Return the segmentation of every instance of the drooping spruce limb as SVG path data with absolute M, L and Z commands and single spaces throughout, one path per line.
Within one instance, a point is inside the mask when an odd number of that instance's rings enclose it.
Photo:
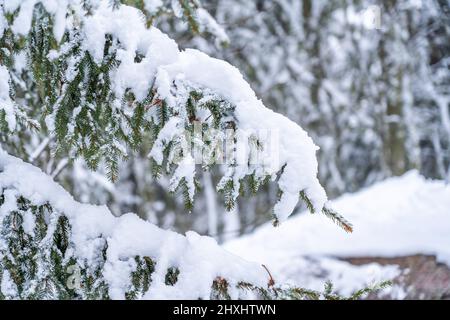
M 103 268 L 107 259 L 108 240 L 102 236 L 97 240 L 104 244 L 97 251 L 96 266 L 88 265 L 83 261 L 79 261 L 74 254 L 76 248 L 73 239 L 71 222 L 63 213 L 56 210 L 48 203 L 41 205 L 36 205 L 31 201 L 18 195 L 14 209 L 8 209 L 4 206 L 5 202 L 5 189 L 0 195 L 0 209 L 6 209 L 3 222 L 0 226 L 0 238 L 8 245 L 0 250 L 0 278 L 8 274 L 15 288 L 13 296 L 10 292 L 3 292 L 0 287 L 0 299 L 110 299 L 109 292 L 109 287 L 103 273 Z M 239 282 L 236 288 L 248 290 L 261 299 L 303 299 L 312 300 L 325 299 L 330 300 L 359 299 L 392 285 L 389 280 L 356 291 L 348 297 L 344 297 L 334 292 L 332 284 L 328 281 L 323 292 L 311 290 L 305 288 L 281 285 L 276 283 L 268 269 L 264 266 L 268 273 L 268 280 L 267 287 L 259 287 L 247 282 Z M 125 299 L 138 299 L 143 297 L 152 285 L 152 275 L 159 261 L 147 256 L 129 256 L 135 266 L 129 275 L 130 281 L 128 289 L 125 293 Z M 230 285 L 228 279 L 218 277 L 212 282 L 211 299 L 230 299 Z M 73 288 L 68 286 L 71 274 L 67 272 L 68 268 L 73 265 L 78 266 L 80 273 L 80 288 Z M 175 267 L 169 267 L 165 276 L 165 285 L 174 285 L 178 282 L 179 276 L 183 271 Z M 25 218 L 32 215 L 35 226 L 32 233 L 25 232 Z
M 353 232 L 353 227 L 351 223 L 341 215 L 339 213 L 328 207 L 324 207 L 322 210 L 323 214 L 344 230 L 349 233 Z M 304 191 L 300 191 L 300 197 L 303 202 L 306 206 L 309 212 L 313 214 L 316 212 L 313 205 L 311 201 Z M 272 215 L 273 220 L 272 224 L 277 227 L 280 223 L 278 219 L 275 215 Z
M 328 208 L 329 207 L 325 207 L 322 209 L 322 213 L 329 218 L 340 227 L 349 233 L 353 232 L 353 227 L 351 223 L 347 221 L 344 217 L 332 209 Z

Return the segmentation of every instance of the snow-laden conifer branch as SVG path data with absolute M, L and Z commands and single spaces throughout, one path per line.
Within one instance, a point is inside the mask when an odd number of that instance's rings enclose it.
M 115 218 L 106 206 L 98 206 L 76 202 L 64 189 L 39 169 L 8 154 L 0 148 L 0 300 L 5 299 L 235 299 L 239 298 L 286 299 L 347 299 L 338 295 L 277 283 L 265 266 L 243 260 L 218 246 L 214 239 L 189 232 L 184 236 L 171 231 L 165 231 L 131 213 Z M 376 286 L 358 290 L 350 299 L 356 299 L 380 288 Z
M 247 282 L 259 288 L 266 288 L 268 280 L 264 270 L 260 265 L 244 261 L 219 247 L 213 239 L 189 232 L 184 236 L 160 229 L 130 213 L 117 218 L 104 206 L 96 206 L 77 202 L 59 185 L 37 168 L 0 150 L 0 298 L 19 299 L 107 299 L 143 298 L 186 299 L 209 299 L 216 295 L 225 295 L 232 298 L 239 298 L 248 293 L 238 288 L 239 282 Z M 226 279 L 227 285 L 219 290 L 214 289 L 219 278 Z
M 139 147 L 145 134 L 152 134 L 155 142 L 149 154 L 159 171 L 165 171 L 173 175 L 171 182 L 172 191 L 181 186 L 187 205 L 192 203 L 196 187 L 194 155 L 183 147 L 189 143 L 184 132 L 192 133 L 197 122 L 203 129 L 215 128 L 221 134 L 231 128 L 234 132 L 228 148 L 230 158 L 225 164 L 225 173 L 217 188 L 224 193 L 228 208 L 232 208 L 246 179 L 251 179 L 253 186 L 258 186 L 270 178 L 278 183 L 281 197 L 273 209 L 277 221 L 283 221 L 294 211 L 301 193 L 312 211 L 321 212 L 327 200 L 326 195 L 317 178 L 317 162 L 315 154 L 318 149 L 304 130 L 289 119 L 266 108 L 237 69 L 226 62 L 212 58 L 199 51 L 191 49 L 180 51 L 176 43 L 155 27 L 147 27 L 142 11 L 133 7 L 104 0 L 80 1 L 25 0 L 3 2 L 2 14 L 8 22 L 1 31 L 9 34 L 14 41 L 28 41 L 27 48 L 34 77 L 45 112 L 45 125 L 56 137 L 58 151 L 73 157 L 82 156 L 93 170 L 104 160 L 112 180 L 118 176 L 118 159 L 128 156 L 127 147 Z M 252 145 L 255 152 L 265 161 L 253 162 Z M 211 145 L 201 141 L 196 144 L 205 150 Z

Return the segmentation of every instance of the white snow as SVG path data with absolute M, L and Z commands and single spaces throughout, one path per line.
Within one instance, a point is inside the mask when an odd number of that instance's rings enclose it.
M 144 6 L 147 11 L 152 14 L 156 13 L 159 10 L 163 7 L 163 4 L 162 0 L 145 0 L 144 2 Z
M 8 123 L 8 126 L 11 131 L 15 129 L 16 123 L 16 116 L 14 104 L 9 95 L 10 93 L 9 80 L 10 78 L 9 73 L 6 67 L 0 64 L 0 110 L 3 110 L 5 113 L 6 122 Z
M 26 35 L 29 31 L 31 27 L 33 11 L 34 7 L 38 0 L 25 0 L 16 5 L 20 5 L 20 10 L 12 26 L 12 31 L 18 34 L 22 35 Z M 13 1 L 15 5 L 18 1 Z M 11 6 L 11 10 L 15 7 L 15 6 Z
M 152 157 L 160 166 L 163 162 L 163 157 L 164 157 L 163 153 L 164 147 L 178 135 L 181 135 L 183 131 L 180 127 L 181 118 L 177 117 L 171 117 L 160 132 L 149 155 L 149 157 Z
M 181 160 L 178 164 L 178 166 L 175 171 L 170 181 L 170 191 L 174 192 L 181 181 L 185 179 L 189 195 L 189 198 L 191 202 L 194 200 L 195 190 L 194 175 L 195 177 L 195 164 L 194 160 L 190 154 L 189 154 Z
M 373 280 L 388 280 L 393 278 L 398 270 L 392 266 L 382 266 L 375 264 L 363 266 L 352 266 L 348 263 L 333 258 L 362 257 L 392 257 L 419 254 L 435 254 L 438 260 L 450 265 L 450 186 L 441 181 L 426 180 L 414 170 L 401 177 L 392 178 L 354 194 L 345 195 L 332 202 L 332 207 L 349 219 L 354 224 L 354 233 L 348 234 L 328 223 L 326 218 L 305 213 L 293 217 L 278 228 L 274 228 L 270 225 L 264 225 L 248 236 L 225 243 L 224 247 L 234 253 L 255 261 L 266 264 L 279 281 L 285 281 L 315 288 L 322 286 L 324 277 L 332 280 L 341 291 L 348 293 Z
M 16 286 L 11 278 L 11 276 L 8 270 L 5 270 L 3 273 L 0 285 L 0 289 L 2 293 L 6 296 L 13 296 L 16 291 L 17 291 L 17 287 Z
M 69 220 L 72 228 L 75 256 L 82 262 L 85 258 L 88 265 L 93 265 L 103 243 L 101 237 L 108 240 L 107 259 L 103 272 L 109 287 L 109 293 L 112 299 L 123 299 L 131 280 L 129 275 L 134 264 L 134 255 L 147 256 L 157 262 L 150 289 L 143 298 L 148 299 L 209 299 L 213 281 L 219 276 L 225 278 L 232 288 L 240 281 L 246 281 L 264 287 L 267 283 L 267 275 L 260 265 L 248 262 L 222 249 L 213 238 L 200 236 L 194 232 L 188 232 L 185 236 L 169 231 L 163 230 L 148 222 L 141 220 L 137 215 L 129 213 L 117 218 L 113 216 L 106 206 L 96 206 L 77 202 L 61 187 L 39 169 L 12 156 L 0 149 L 0 190 L 4 190 L 5 202 L 0 209 L 0 223 L 6 213 L 15 209 L 16 199 L 20 194 L 37 205 L 48 203 L 57 211 L 64 214 Z M 181 271 L 175 286 L 165 286 L 165 275 L 169 267 L 176 267 Z M 10 281 L 5 273 L 1 289 L 10 290 Z M 32 230 L 33 219 L 27 218 L 26 231 Z M 239 292 L 231 290 L 232 297 L 239 298 Z
M 129 87 L 140 101 L 146 97 L 153 82 L 156 70 L 159 65 L 170 63 L 176 60 L 178 53 L 178 49 L 177 44 L 158 29 L 152 27 L 148 29 L 145 26 L 143 14 L 137 9 L 127 6 L 121 6 L 117 11 L 109 7 L 107 2 L 103 1 L 98 9 L 92 16 L 85 18 L 85 38 L 83 42 L 86 50 L 93 56 L 94 60 L 98 63 L 102 62 L 106 34 L 112 34 L 121 43 L 121 47 L 117 53 L 117 58 L 121 63 L 118 68 L 112 71 L 113 88 L 118 97 L 122 96 Z M 134 61 L 137 52 L 146 56 L 138 63 Z
M 19 12 L 10 29 L 15 33 L 22 35 L 27 35 L 31 28 L 34 7 L 39 3 L 42 4 L 47 12 L 54 15 L 53 34 L 56 40 L 60 41 L 66 29 L 67 16 L 66 16 L 69 5 L 72 6 L 72 9 L 76 9 L 81 6 L 81 2 L 78 0 L 0 0 L 0 4 L 3 4 L 5 12 L 12 13 L 19 8 Z
M 30 211 L 26 211 L 28 212 L 24 213 L 23 219 L 23 224 L 24 232 L 29 235 L 34 236 L 35 218 L 35 216 Z
M 7 23 L 6 19 L 3 14 L 0 14 L 0 38 L 2 38 L 4 33 L 4 31 L 7 27 Z
M 58 4 L 57 8 L 55 12 L 55 18 L 53 30 L 54 35 L 55 39 L 59 42 L 64 34 L 66 27 L 66 13 L 68 4 L 68 0 L 58 0 Z
M 222 44 L 226 44 L 230 42 L 230 40 L 224 29 L 220 26 L 217 22 L 206 10 L 202 8 L 198 8 L 196 11 L 196 14 L 199 21 L 200 26 L 204 29 L 211 32 L 211 33 L 217 37 L 217 41 L 219 45 Z

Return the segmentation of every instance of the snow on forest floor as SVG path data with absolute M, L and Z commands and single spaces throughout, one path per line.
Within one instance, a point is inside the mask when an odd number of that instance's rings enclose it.
M 287 282 L 313 289 L 322 289 L 325 280 L 331 280 L 339 292 L 347 294 L 365 285 L 380 281 L 394 279 L 401 271 L 396 265 L 382 265 L 375 263 L 356 266 L 337 258 L 366 257 L 394 257 L 418 254 L 428 254 L 435 255 L 438 261 L 450 265 L 450 186 L 441 181 L 426 180 L 415 171 L 411 171 L 403 176 L 386 180 L 354 194 L 344 195 L 332 202 L 332 207 L 352 222 L 355 230 L 352 234 L 345 233 L 322 215 L 303 213 L 290 218 L 279 227 L 275 228 L 270 224 L 264 225 L 251 234 L 225 243 L 224 248 L 247 259 L 265 264 L 269 269 L 278 283 Z M 402 298 L 405 294 L 404 289 L 394 285 L 385 292 L 395 298 Z

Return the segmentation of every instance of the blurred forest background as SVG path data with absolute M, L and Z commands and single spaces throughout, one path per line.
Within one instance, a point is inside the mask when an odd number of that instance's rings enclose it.
M 219 29 L 209 34 L 193 34 L 183 22 L 168 15 L 158 17 L 153 23 L 172 37 L 184 48 L 192 47 L 201 49 L 214 57 L 225 59 L 240 69 L 246 79 L 268 107 L 285 115 L 302 126 L 319 146 L 319 177 L 330 198 L 358 190 L 388 177 L 400 175 L 414 168 L 426 177 L 450 180 L 450 6 L 447 0 L 253 0 L 203 0 L 202 5 L 215 18 L 226 33 Z M 257 194 L 241 199 L 233 212 L 226 212 L 222 200 L 214 190 L 220 176 L 213 171 L 200 175 L 201 188 L 191 213 L 187 213 L 181 195 L 167 194 L 169 179 L 163 177 L 157 181 L 152 178 L 147 148 L 143 147 L 139 154 L 122 163 L 118 181 L 112 184 L 101 171 L 91 172 L 80 159 L 72 163 L 66 159 L 55 158 L 51 148 L 52 142 L 43 136 L 27 153 L 27 160 L 41 167 L 69 190 L 77 200 L 98 204 L 107 204 L 115 214 L 134 212 L 160 226 L 181 232 L 191 230 L 210 235 L 221 241 L 247 233 L 271 219 L 271 209 L 276 200 L 276 187 L 267 186 Z

